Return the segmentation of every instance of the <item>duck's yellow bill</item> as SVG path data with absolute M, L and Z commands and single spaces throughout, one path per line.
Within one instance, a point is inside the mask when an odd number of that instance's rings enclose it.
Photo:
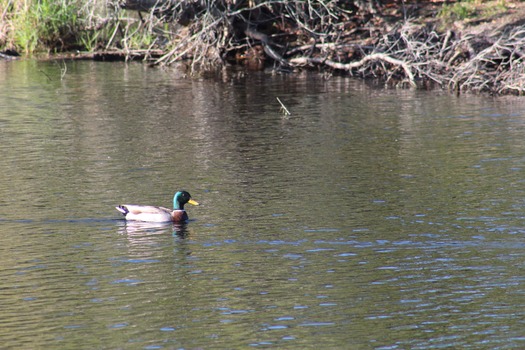
M 199 203 L 192 199 L 191 199 L 187 202 L 190 204 L 197 206 L 199 205 Z

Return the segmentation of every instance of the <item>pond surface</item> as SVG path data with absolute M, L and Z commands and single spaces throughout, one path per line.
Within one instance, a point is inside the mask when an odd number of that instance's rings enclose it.
M 175 72 L 133 64 L 81 62 L 54 63 L 0 62 L 0 339 L 3 348 L 96 349 L 231 349 L 236 348 L 329 349 L 523 349 L 525 340 L 525 99 L 517 97 L 457 96 L 439 92 L 377 89 L 349 78 L 260 73 L 232 74 L 222 81 L 180 79 Z M 113 206 L 123 203 L 169 206 L 176 189 L 187 189 L 202 206 L 187 208 L 191 219 L 187 225 L 126 223 Z M 277 96 L 293 114 L 283 116 Z

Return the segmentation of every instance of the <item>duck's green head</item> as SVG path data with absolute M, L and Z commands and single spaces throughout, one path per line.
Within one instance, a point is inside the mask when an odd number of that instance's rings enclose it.
M 184 205 L 187 203 L 194 205 L 198 205 L 200 204 L 192 199 L 191 200 L 191 195 L 186 191 L 179 191 L 175 193 L 173 201 L 173 206 L 174 210 L 184 210 Z

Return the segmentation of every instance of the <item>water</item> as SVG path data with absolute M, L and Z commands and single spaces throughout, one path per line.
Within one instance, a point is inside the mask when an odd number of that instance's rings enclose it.
M 234 72 L 222 81 L 178 79 L 176 72 L 136 64 L 69 62 L 63 76 L 64 63 L 0 62 L 0 281 L 0 338 L 3 348 L 130 348 L 135 349 L 270 348 L 435 349 L 439 348 L 516 349 L 524 348 L 524 229 L 525 101 L 519 97 L 453 96 L 446 93 L 379 89 L 348 78 L 325 79 L 313 74 L 294 76 Z M 121 203 L 170 205 L 175 189 L 188 189 L 201 206 L 188 208 L 191 221 L 186 225 L 125 223 L 113 207 Z M 279 112 L 278 96 L 292 112 L 290 117 Z

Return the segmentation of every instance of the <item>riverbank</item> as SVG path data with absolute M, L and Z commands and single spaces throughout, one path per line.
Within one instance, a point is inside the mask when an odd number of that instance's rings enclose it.
M 320 70 L 327 74 L 346 74 L 380 81 L 390 86 L 429 88 L 439 87 L 459 93 L 469 91 L 497 94 L 525 94 L 525 73 L 524 62 L 525 32 L 522 28 L 525 16 L 525 4 L 520 1 L 398 1 L 364 2 L 350 1 L 328 4 L 319 1 L 297 2 L 275 1 L 271 2 L 185 1 L 164 1 L 130 0 L 112 3 L 70 1 L 67 6 L 54 0 L 42 0 L 34 4 L 14 0 L 0 6 L 0 58 L 27 57 L 44 52 L 51 58 L 115 60 L 142 60 L 154 65 L 170 65 L 184 60 L 188 75 L 198 75 L 230 65 L 244 65 L 248 69 L 271 69 L 288 72 L 306 69 Z

